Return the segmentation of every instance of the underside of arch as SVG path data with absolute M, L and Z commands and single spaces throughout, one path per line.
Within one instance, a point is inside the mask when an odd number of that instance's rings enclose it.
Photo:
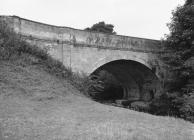
M 159 80 L 155 74 L 151 69 L 144 65 L 138 62 L 130 60 L 117 60 L 105 64 L 96 69 L 91 75 L 99 75 L 100 77 L 107 77 L 103 75 L 111 75 L 114 82 L 113 81 L 112 88 L 116 89 L 110 92 L 113 92 L 111 93 L 102 93 L 105 94 L 110 94 L 108 95 L 114 94 L 114 96 L 119 98 L 126 99 L 134 99 L 138 100 L 149 101 L 159 95 L 161 91 L 160 84 Z M 99 79 L 103 81 L 103 78 Z M 114 93 L 116 92 L 121 92 L 119 93 Z M 111 96 L 106 96 L 109 97 L 113 97 Z M 117 89 L 121 89 L 119 90 L 115 90 Z M 117 88 L 114 87 L 119 87 Z

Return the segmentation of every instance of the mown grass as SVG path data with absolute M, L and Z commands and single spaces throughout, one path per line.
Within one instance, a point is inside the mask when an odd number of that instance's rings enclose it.
M 60 78 L 64 78 L 70 82 L 73 85 L 81 92 L 86 95 L 88 95 L 87 93 L 88 77 L 83 75 L 81 76 L 78 74 L 72 72 L 71 69 L 66 68 L 62 63 L 57 60 L 54 59 L 50 56 L 49 55 L 46 50 L 41 49 L 37 46 L 36 45 L 32 45 L 27 42 L 19 35 L 12 30 L 5 21 L 0 20 L 0 60 L 14 61 L 16 59 L 23 59 L 23 61 L 30 64 L 31 63 L 38 63 L 38 64 L 43 66 L 45 71 Z M 23 62 L 21 65 L 25 65 Z M 36 59 L 32 61 L 31 60 L 31 59 Z

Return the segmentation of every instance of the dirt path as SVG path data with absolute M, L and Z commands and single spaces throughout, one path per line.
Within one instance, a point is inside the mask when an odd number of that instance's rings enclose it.
M 193 140 L 194 136 L 194 124 L 177 119 L 166 117 L 159 117 L 143 113 L 141 113 L 121 108 L 100 104 L 90 100 L 85 97 L 81 96 L 79 92 L 65 80 L 60 80 L 55 77 L 50 75 L 36 66 L 27 66 L 23 67 L 9 62 L 0 62 L 0 140 L 78 140 L 76 139 L 85 140 L 91 140 L 89 139 L 101 140 L 115 139 L 128 140 Z

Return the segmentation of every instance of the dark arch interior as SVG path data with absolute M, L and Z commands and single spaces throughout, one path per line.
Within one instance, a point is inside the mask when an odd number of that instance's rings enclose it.
M 145 101 L 149 101 L 153 99 L 160 91 L 160 84 L 159 80 L 155 74 L 155 71 L 150 69 L 146 66 L 138 62 L 130 60 L 116 60 L 103 65 L 94 71 L 91 75 L 92 79 L 97 81 L 97 83 L 100 83 L 96 89 L 95 94 L 96 95 L 98 94 L 101 98 L 102 99 L 106 100 L 113 99 L 135 99 Z M 104 83 L 105 87 L 102 85 Z

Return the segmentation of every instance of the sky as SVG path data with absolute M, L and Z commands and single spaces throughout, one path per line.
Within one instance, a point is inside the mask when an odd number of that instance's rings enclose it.
M 74 28 L 79 29 L 85 29 L 86 27 L 90 27 L 94 24 L 103 21 L 108 24 L 114 24 L 114 30 L 120 35 L 131 36 L 143 38 L 156 39 L 160 39 L 164 37 L 164 34 L 168 34 L 169 32 L 168 28 L 165 24 L 169 23 L 172 16 L 171 12 L 179 5 L 183 5 L 185 0 L 0 0 L 0 15 L 15 15 L 20 17 L 53 25 L 60 26 L 65 26 Z

